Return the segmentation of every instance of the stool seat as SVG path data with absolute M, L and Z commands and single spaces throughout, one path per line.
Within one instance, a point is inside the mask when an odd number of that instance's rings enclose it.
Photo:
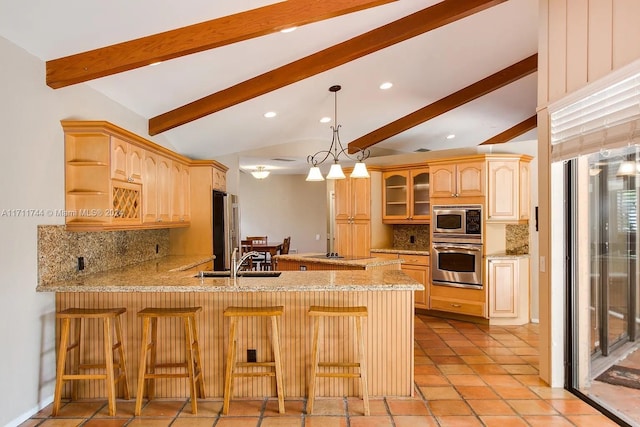
M 368 314 L 367 307 L 363 306 L 342 307 L 326 306 L 311 306 L 308 311 L 308 315 L 314 318 L 313 327 L 312 370 L 310 378 L 309 385 L 307 408 L 307 413 L 312 415 L 315 399 L 317 377 L 342 378 L 359 378 L 360 380 L 364 405 L 364 414 L 368 416 L 370 412 L 368 393 L 368 387 L 366 371 L 366 360 L 364 344 L 364 339 L 362 327 L 362 318 L 366 318 Z M 320 319 L 323 317 L 354 317 L 356 326 L 356 334 L 358 353 L 358 362 L 321 362 L 319 359 L 319 349 Z M 358 372 L 349 371 L 354 368 L 358 368 Z M 332 368 L 330 371 L 326 371 L 322 368 Z M 336 369 L 345 369 L 341 371 L 336 371 Z
M 160 308 L 148 307 L 141 310 L 136 314 L 143 320 L 141 350 L 138 377 L 138 386 L 136 400 L 135 415 L 140 415 L 145 384 L 148 380 L 147 389 L 148 400 L 153 400 L 155 393 L 155 380 L 159 378 L 188 378 L 190 393 L 192 413 L 197 415 L 197 397 L 205 398 L 204 375 L 202 369 L 196 319 L 196 314 L 201 311 L 203 307 Z M 184 362 L 157 363 L 157 322 L 159 318 L 181 318 L 184 323 L 185 358 Z M 183 368 L 183 372 L 156 372 L 156 369 L 167 369 L 169 368 Z
M 121 315 L 126 312 L 126 308 L 116 308 L 91 309 L 79 308 L 69 308 L 56 313 L 56 318 L 61 320 L 61 326 L 54 395 L 54 402 L 51 415 L 57 416 L 60 408 L 63 385 L 65 381 L 72 381 L 72 400 L 77 399 L 77 387 L 76 380 L 89 380 L 96 379 L 105 380 L 108 400 L 109 415 L 114 416 L 116 411 L 115 392 L 115 385 L 119 382 L 123 381 L 124 395 L 125 400 L 130 398 L 126 366 L 121 320 Z M 83 319 L 97 319 L 103 322 L 103 339 L 104 363 L 98 364 L 88 364 L 82 362 L 81 348 L 82 332 L 82 323 Z M 72 373 L 65 373 L 65 367 L 67 355 L 72 350 L 75 354 L 72 364 Z M 69 334 L 72 320 L 75 321 L 74 336 L 74 342 L 69 345 Z M 95 370 L 104 369 L 105 373 L 81 374 L 80 370 Z M 118 351 L 118 362 L 114 364 L 113 355 L 114 351 Z M 115 327 L 116 341 L 113 343 L 112 332 Z M 116 367 L 120 373 L 116 375 Z
M 226 366 L 224 397 L 222 414 L 227 415 L 229 410 L 230 402 L 233 392 L 233 379 L 239 377 L 256 377 L 275 376 L 276 380 L 276 388 L 280 413 L 285 413 L 284 400 L 284 385 L 282 373 L 282 368 L 279 336 L 277 318 L 283 315 L 284 310 L 284 306 L 254 307 L 236 307 L 232 306 L 224 310 L 224 316 L 230 318 L 229 341 Z M 274 360 L 260 362 L 256 361 L 238 362 L 236 356 L 236 335 L 238 319 L 244 317 L 269 317 L 271 320 L 271 341 Z M 273 368 L 273 371 L 246 372 L 235 372 L 238 367 L 252 368 L 257 367 L 268 367 Z

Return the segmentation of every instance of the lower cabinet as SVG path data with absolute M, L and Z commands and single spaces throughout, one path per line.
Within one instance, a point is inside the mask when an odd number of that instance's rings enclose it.
M 430 309 L 460 314 L 487 318 L 485 289 L 474 289 L 458 288 L 446 286 L 436 286 L 432 285 L 430 289 Z
M 494 257 L 488 256 L 487 261 L 487 282 L 489 293 L 489 315 L 491 324 L 513 325 L 529 323 L 529 257 Z
M 391 253 L 371 253 L 371 256 L 389 259 L 395 259 L 399 258 L 403 261 L 401 265 L 401 270 L 406 274 L 424 285 L 424 290 L 414 292 L 415 308 L 425 309 L 429 309 L 429 300 L 430 266 L 429 261 L 430 259 L 428 255 L 418 255 Z

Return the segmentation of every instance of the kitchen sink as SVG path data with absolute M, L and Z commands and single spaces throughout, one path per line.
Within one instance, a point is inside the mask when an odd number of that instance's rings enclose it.
M 279 271 L 238 271 L 238 277 L 257 277 L 261 278 L 274 277 L 279 277 L 282 273 Z M 218 277 L 223 278 L 232 276 L 230 271 L 200 271 L 195 277 Z

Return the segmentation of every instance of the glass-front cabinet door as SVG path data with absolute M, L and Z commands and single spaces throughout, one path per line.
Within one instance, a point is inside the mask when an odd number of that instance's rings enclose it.
M 411 202 L 412 211 L 410 214 L 410 219 L 415 220 L 429 220 L 431 207 L 429 193 L 430 190 L 429 185 L 429 172 L 427 168 L 423 169 L 411 170 L 412 196 L 412 204 Z
M 407 220 L 409 216 L 409 202 L 408 198 L 409 194 L 408 189 L 409 175 L 409 171 L 395 171 L 391 172 L 383 172 L 383 179 L 384 184 L 383 195 L 383 220 Z

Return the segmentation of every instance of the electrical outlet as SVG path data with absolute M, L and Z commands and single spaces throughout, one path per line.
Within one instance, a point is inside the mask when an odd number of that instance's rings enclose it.
M 156 254 L 160 253 L 159 252 L 159 244 L 156 244 L 155 249 Z
M 255 349 L 247 349 L 247 362 L 257 362 L 257 350 Z
M 411 235 L 410 238 L 410 243 L 413 244 L 415 243 L 415 236 Z
M 85 262 L 84 257 L 78 257 L 77 260 L 77 265 L 78 271 L 80 271 L 84 270 L 85 266 Z

